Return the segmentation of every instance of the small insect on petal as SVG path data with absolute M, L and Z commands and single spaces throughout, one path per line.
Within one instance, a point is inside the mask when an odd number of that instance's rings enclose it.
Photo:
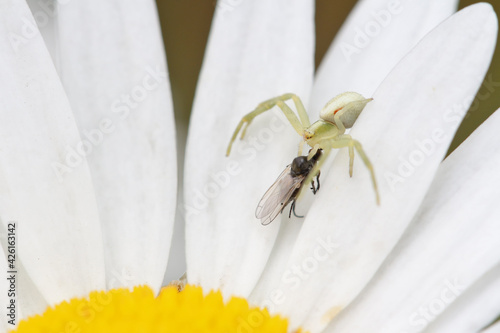
M 303 187 L 304 181 L 311 172 L 316 164 L 322 153 L 320 148 L 309 161 L 306 156 L 300 156 L 295 158 L 285 169 L 264 195 L 258 205 L 255 214 L 256 218 L 261 219 L 262 225 L 267 225 L 273 221 L 284 209 L 290 202 L 292 203 L 289 216 L 291 216 L 292 210 L 295 216 L 295 202 L 299 195 Z M 317 176 L 317 188 L 314 184 L 312 180 L 312 188 L 314 195 L 319 188 L 319 169 L 316 178 Z

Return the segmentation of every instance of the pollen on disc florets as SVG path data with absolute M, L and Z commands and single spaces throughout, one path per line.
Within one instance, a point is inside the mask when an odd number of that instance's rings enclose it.
M 225 303 L 219 291 L 209 293 L 204 295 L 201 287 L 187 285 L 180 293 L 176 286 L 168 286 L 162 289 L 157 297 L 148 286 L 140 286 L 130 290 L 125 288 L 91 293 L 87 298 L 75 298 L 47 309 L 44 314 L 29 318 L 20 322 L 15 332 L 23 333 L 28 332 L 84 333 L 143 332 L 249 332 L 255 333 L 274 332 L 287 332 L 288 326 L 288 321 L 280 316 L 271 316 L 266 309 L 255 308 L 249 307 L 248 303 L 244 298 L 233 297 Z

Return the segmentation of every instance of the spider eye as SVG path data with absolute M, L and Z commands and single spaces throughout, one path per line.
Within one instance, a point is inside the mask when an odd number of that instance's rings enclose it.
M 306 141 L 310 139 L 314 136 L 314 134 L 307 130 L 305 132 L 304 130 L 303 137 Z

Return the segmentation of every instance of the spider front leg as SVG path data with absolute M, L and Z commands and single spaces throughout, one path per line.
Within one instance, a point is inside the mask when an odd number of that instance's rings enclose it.
M 347 147 L 349 148 L 350 162 L 350 175 L 352 175 L 352 168 L 354 155 L 353 153 L 353 149 L 356 149 L 362 160 L 369 171 L 371 176 L 372 182 L 376 196 L 376 201 L 379 206 L 380 200 L 377 183 L 375 178 L 374 169 L 372 164 L 365 153 L 360 143 L 349 135 L 341 135 L 332 139 L 328 145 L 332 148 L 342 148 Z
M 308 155 L 307 159 L 310 160 L 315 156 L 319 149 L 321 149 L 319 144 L 315 144 L 310 150 L 308 154 Z M 303 140 L 301 143 L 301 147 L 304 142 Z
M 236 139 L 240 130 L 241 132 L 240 139 L 243 139 L 246 133 L 248 127 L 255 117 L 271 109 L 275 106 L 279 107 L 297 133 L 302 136 L 304 128 L 310 127 L 310 122 L 306 111 L 300 99 L 297 95 L 289 93 L 268 100 L 259 104 L 255 110 L 244 116 L 237 126 L 232 136 L 226 152 L 226 156 L 229 156 L 233 143 Z M 299 119 L 295 114 L 291 108 L 284 101 L 292 99 L 296 107 Z

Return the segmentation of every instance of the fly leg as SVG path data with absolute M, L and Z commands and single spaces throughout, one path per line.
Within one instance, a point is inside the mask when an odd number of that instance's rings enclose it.
M 292 202 L 289 214 L 289 218 L 291 218 L 292 210 L 294 215 L 294 216 L 299 218 L 303 218 L 305 216 L 300 216 L 296 214 L 295 209 L 295 205 L 296 201 L 294 199 L 293 202 Z
M 320 171 L 318 171 L 318 173 L 316 177 L 317 183 L 317 187 L 315 187 L 314 180 L 312 180 L 312 185 L 311 189 L 313 192 L 313 194 L 316 194 L 320 187 L 320 180 L 319 182 Z
M 322 150 L 322 153 L 318 160 L 315 164 L 311 171 L 308 174 L 304 181 L 307 184 L 313 181 L 315 177 L 319 177 L 320 171 L 323 165 L 326 161 L 332 149 L 328 146 Z M 316 189 L 316 193 L 319 188 L 319 178 L 317 178 L 318 180 L 318 186 Z M 312 192 L 315 193 L 315 191 Z

